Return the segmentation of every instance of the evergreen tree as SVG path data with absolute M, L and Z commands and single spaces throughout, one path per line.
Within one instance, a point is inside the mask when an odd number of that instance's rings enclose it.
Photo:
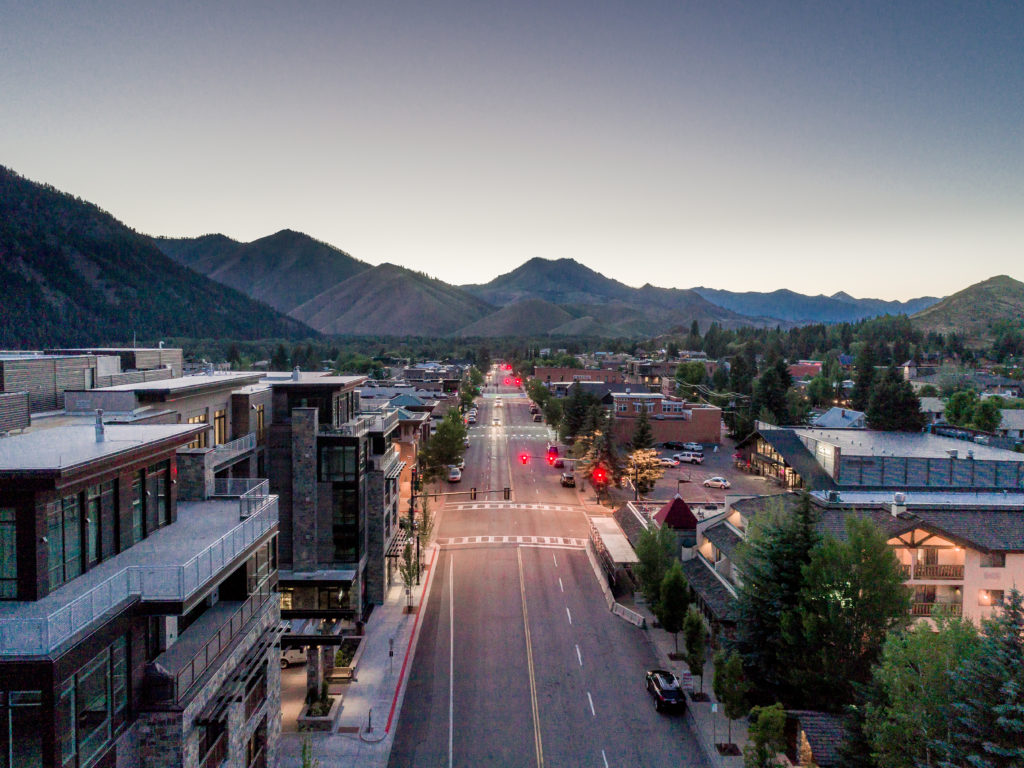
M 1018 768 L 1024 764 L 1024 597 L 1013 587 L 1006 596 L 1002 610 L 983 622 L 981 638 L 977 653 L 970 656 L 952 675 L 952 715 L 948 722 L 948 737 L 934 744 L 942 758 L 939 764 L 945 768 L 968 766 L 975 768 Z
M 662 583 L 675 557 L 676 539 L 674 532 L 667 526 L 651 525 L 640 534 L 635 549 L 638 560 L 634 570 L 640 582 L 641 590 L 649 606 L 655 609 L 660 598 Z
M 854 387 L 851 398 L 851 405 L 854 410 L 866 411 L 870 400 L 871 392 L 875 377 L 875 368 L 877 359 L 871 342 L 865 342 L 858 353 L 855 363 L 855 370 Z
M 703 675 L 706 656 L 705 626 L 702 617 L 694 606 L 690 606 L 686 614 L 683 626 L 684 640 L 686 648 L 686 662 L 691 674 L 700 676 L 700 692 L 703 688 Z
M 746 541 L 741 545 L 737 564 L 743 575 L 742 585 L 738 590 L 736 605 L 737 627 L 734 648 L 742 657 L 754 700 L 796 702 L 800 692 L 792 690 L 790 675 L 794 668 L 800 666 L 806 651 L 802 646 L 799 611 L 804 583 L 803 568 L 810 562 L 812 552 L 821 539 L 816 529 L 816 515 L 808 494 L 803 494 L 793 514 L 787 514 L 780 509 L 774 509 L 753 519 Z
M 779 418 L 785 419 L 789 412 L 789 404 L 787 398 L 787 393 L 792 383 L 792 379 L 783 361 L 779 359 L 767 368 L 756 381 L 752 398 L 752 412 L 758 413 L 765 409 Z
M 286 371 L 290 369 L 288 354 L 284 344 L 278 344 L 270 360 L 270 370 L 275 371 Z
M 729 385 L 733 392 L 743 394 L 750 394 L 753 378 L 753 371 L 745 356 L 741 354 L 734 357 L 730 360 Z
M 631 446 L 634 451 L 652 448 L 654 444 L 652 431 L 649 419 L 646 410 L 643 410 L 637 420 L 631 442 Z
M 891 367 L 884 376 L 876 380 L 872 388 L 866 413 L 869 429 L 885 431 L 920 432 L 925 426 L 925 417 L 921 410 L 920 401 L 909 382 L 904 379 Z
M 884 533 L 872 520 L 850 515 L 846 520 L 846 542 L 828 537 L 813 551 L 808 565 L 803 569 L 804 585 L 801 593 L 800 628 L 803 650 L 800 663 L 790 666 L 791 690 L 800 697 L 797 701 L 782 699 L 808 709 L 834 710 L 854 701 L 853 684 L 867 682 L 888 632 L 904 628 L 909 621 L 910 594 L 904 585 L 904 576 Z

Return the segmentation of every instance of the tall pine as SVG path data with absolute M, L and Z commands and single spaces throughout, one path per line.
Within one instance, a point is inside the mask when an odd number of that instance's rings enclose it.
M 637 420 L 631 442 L 631 446 L 634 451 L 644 449 L 652 448 L 654 444 L 652 429 L 650 423 L 646 410 L 643 410 Z
M 812 552 L 821 539 L 816 529 L 817 516 L 809 497 L 805 492 L 791 515 L 779 509 L 768 512 L 763 519 L 755 518 L 751 531 L 740 552 L 739 567 L 743 574 L 743 583 L 738 591 L 736 607 L 737 621 L 735 648 L 743 659 L 745 671 L 752 687 L 751 699 L 763 702 L 781 701 L 787 705 L 799 698 L 791 683 L 792 669 L 801 664 L 804 653 L 800 640 L 800 607 L 804 580 L 803 569 L 810 562 Z

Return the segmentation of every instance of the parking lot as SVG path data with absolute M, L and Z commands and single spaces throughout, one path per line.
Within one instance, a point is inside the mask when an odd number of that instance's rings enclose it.
M 722 502 L 726 494 L 769 494 L 781 492 L 778 487 L 770 484 L 760 477 L 749 474 L 736 468 L 733 456 L 736 450 L 734 441 L 723 437 L 723 442 L 716 447 L 709 444 L 704 446 L 704 464 L 681 464 L 677 467 L 665 468 L 665 474 L 649 497 L 655 499 L 667 499 L 678 493 L 685 501 L 704 502 Z M 725 477 L 730 483 L 730 489 L 705 488 L 702 484 L 704 480 L 716 476 Z M 680 449 L 667 449 L 658 447 L 659 456 L 668 457 L 680 452 Z

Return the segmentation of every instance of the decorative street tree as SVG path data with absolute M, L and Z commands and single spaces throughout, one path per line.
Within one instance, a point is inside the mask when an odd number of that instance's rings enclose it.
M 682 627 L 690 605 L 689 588 L 679 562 L 674 562 L 665 575 L 660 585 L 660 598 L 656 612 L 663 629 L 673 634 L 675 645 L 675 654 L 678 655 L 678 634 Z

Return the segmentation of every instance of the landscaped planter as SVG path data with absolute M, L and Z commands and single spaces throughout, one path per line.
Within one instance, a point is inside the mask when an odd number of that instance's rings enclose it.
M 364 635 L 346 637 L 336 653 L 335 663 L 327 678 L 330 682 L 347 682 L 355 679 L 355 674 L 364 646 Z
M 309 709 L 307 705 L 297 719 L 297 723 L 299 731 L 332 731 L 340 714 L 343 695 L 336 695 L 332 697 L 332 703 L 329 712 L 323 716 L 314 716 L 308 714 Z

